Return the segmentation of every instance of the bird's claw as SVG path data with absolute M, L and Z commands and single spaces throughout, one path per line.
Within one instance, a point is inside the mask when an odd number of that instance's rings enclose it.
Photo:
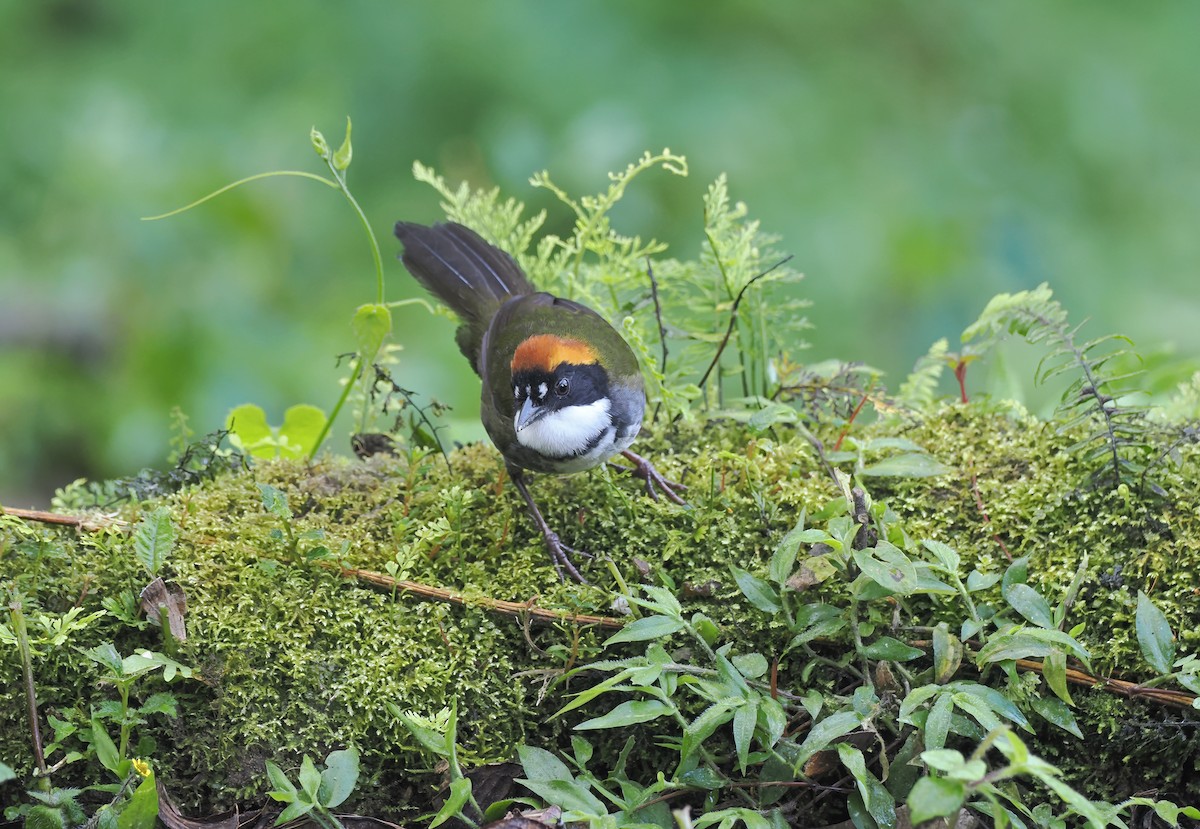
M 556 571 L 561 581 L 565 581 L 564 570 L 572 579 L 581 584 L 589 584 L 575 566 L 571 559 L 571 555 L 580 556 L 586 558 L 593 558 L 592 554 L 571 547 L 563 543 L 557 533 L 547 530 L 543 533 L 545 542 Z
M 681 506 L 686 506 L 686 501 L 676 492 L 688 489 L 685 485 L 668 480 L 659 472 L 649 460 L 631 451 L 627 450 L 621 454 L 632 463 L 633 467 L 627 471 L 643 480 L 648 494 L 655 500 L 659 500 L 656 487 L 661 489 L 668 499 Z

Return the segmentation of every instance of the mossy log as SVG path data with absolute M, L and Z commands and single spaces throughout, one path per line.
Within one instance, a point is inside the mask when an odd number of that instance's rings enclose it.
M 175 658 L 196 668 L 195 678 L 172 682 L 180 716 L 141 725 L 163 779 L 186 812 L 206 811 L 260 796 L 267 788 L 263 760 L 288 764 L 353 742 L 363 755 L 365 803 L 427 805 L 438 773 L 415 774 L 432 763 L 388 709 L 387 702 L 428 716 L 457 699 L 462 759 L 470 765 L 512 760 L 519 742 L 559 747 L 586 710 L 550 717 L 580 685 L 551 684 L 564 669 L 595 657 L 609 630 L 574 616 L 615 617 L 614 578 L 672 583 L 689 612 L 703 611 L 739 649 L 781 653 L 788 634 L 747 602 L 730 575 L 731 564 L 759 574 L 784 532 L 840 494 L 813 445 L 788 425 L 757 433 L 729 420 L 649 427 L 639 447 L 667 476 L 687 483 L 687 509 L 646 497 L 639 483 L 614 469 L 533 482 L 543 511 L 567 542 L 597 556 L 583 565 L 591 585 L 559 582 L 494 449 L 475 444 L 441 456 L 258 462 L 246 471 L 221 474 L 161 500 L 121 506 L 118 516 L 133 523 L 150 507 L 166 505 L 179 532 L 163 574 L 185 591 L 187 635 Z M 865 427 L 866 437 L 901 436 L 923 447 L 951 471 L 932 477 L 863 479 L 873 500 L 886 502 L 912 539 L 939 539 L 961 552 L 965 571 L 1002 572 L 1011 557 L 1030 557 L 1030 582 L 1056 602 L 1087 553 L 1088 573 L 1070 618 L 1093 655 L 1093 672 L 1134 680 L 1151 675 L 1140 654 L 1133 619 L 1138 589 L 1163 608 L 1184 654 L 1196 650 L 1200 635 L 1196 572 L 1200 566 L 1200 447 L 1185 445 L 1155 473 L 1165 496 L 1093 487 L 1056 425 L 1022 415 L 956 404 L 919 419 Z M 1075 691 L 1083 741 L 1048 728 L 1033 749 L 1066 769 L 1073 786 L 1111 801 L 1145 788 L 1172 791 L 1180 802 L 1200 802 L 1200 740 L 1188 713 L 1095 690 Z M 17 541 L 11 526 L 0 524 L 0 581 L 16 580 L 45 610 L 99 609 L 104 598 L 141 590 L 147 580 L 125 530 L 44 527 L 37 542 Z M 164 646 L 158 628 L 136 630 L 109 616 L 34 663 L 42 715 L 92 707 L 112 695 L 96 685 L 96 667 L 76 650 L 111 640 L 121 652 Z M 16 649 L 0 648 L 0 757 L 22 773 L 32 764 Z M 343 568 L 386 572 L 458 598 L 449 602 L 365 582 Z M 279 516 L 264 510 L 261 483 L 285 492 L 294 518 L 284 533 Z M 794 654 L 777 666 L 780 690 L 801 691 L 802 666 Z M 950 616 L 935 601 L 904 625 L 928 625 Z M 71 781 L 76 764 L 59 772 L 60 786 Z M 561 615 L 520 613 L 521 605 Z M 493 601 L 514 603 L 502 614 Z

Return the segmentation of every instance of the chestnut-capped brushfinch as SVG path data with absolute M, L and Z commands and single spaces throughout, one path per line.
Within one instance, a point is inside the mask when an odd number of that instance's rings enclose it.
M 524 471 L 564 474 L 593 468 L 620 454 L 634 464 L 631 471 L 645 481 L 648 492 L 657 499 L 656 486 L 677 503 L 684 503 L 675 491 L 680 486 L 666 481 L 650 462 L 628 450 L 641 428 L 645 405 L 643 380 L 635 354 L 619 333 L 597 313 L 582 304 L 535 290 L 513 258 L 461 224 L 447 223 L 428 227 L 399 221 L 394 230 L 404 247 L 402 261 L 411 274 L 431 293 L 457 314 L 460 324 L 455 335 L 458 346 L 482 381 L 481 419 L 544 538 L 556 570 L 584 582 L 569 554 L 581 552 L 566 545 L 545 521 L 528 488 Z

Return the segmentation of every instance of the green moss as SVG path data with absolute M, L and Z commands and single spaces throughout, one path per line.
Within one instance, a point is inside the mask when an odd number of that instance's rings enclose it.
M 436 777 L 411 790 L 411 771 L 429 763 L 387 709 L 387 702 L 430 715 L 457 697 L 464 757 L 473 764 L 513 759 L 517 743 L 558 744 L 569 724 L 548 718 L 571 688 L 557 688 L 543 699 L 546 673 L 594 657 L 604 634 L 566 624 L 530 627 L 482 609 L 429 602 L 358 583 L 301 556 L 291 557 L 275 536 L 281 519 L 264 511 L 258 484 L 270 484 L 287 493 L 297 533 L 315 531 L 353 567 L 382 571 L 398 558 L 409 579 L 477 595 L 599 614 L 610 614 L 612 578 L 600 561 L 588 567 L 591 586 L 560 583 L 492 447 L 474 444 L 452 454 L 450 469 L 439 457 L 266 463 L 204 482 L 154 504 L 125 508 L 124 519 L 162 502 L 171 508 L 180 533 L 166 574 L 187 593 L 189 637 L 178 658 L 198 668 L 198 679 L 173 683 L 183 716 L 142 727 L 158 741 L 159 772 L 187 809 L 213 809 L 264 791 L 266 757 L 284 763 L 355 742 L 372 777 L 361 791 L 376 803 L 426 803 Z M 1131 678 L 1145 675 L 1132 625 L 1135 590 L 1150 593 L 1179 633 L 1181 652 L 1195 649 L 1200 629 L 1193 574 L 1200 566 L 1198 449 L 1184 446 L 1180 464 L 1159 470 L 1166 497 L 1150 501 L 1093 490 L 1053 426 L 1028 417 L 949 405 L 920 422 L 868 426 L 869 436 L 903 436 L 926 447 L 956 473 L 928 479 L 869 479 L 871 493 L 894 509 L 911 538 L 938 538 L 960 550 L 966 569 L 999 570 L 1009 563 L 997 537 L 1013 556 L 1031 556 L 1030 575 L 1055 602 L 1087 552 L 1090 572 L 1071 619 L 1082 621 L 1098 668 Z M 566 542 L 612 560 L 628 582 L 641 578 L 633 560 L 648 563 L 652 578 L 673 580 L 691 607 L 710 616 L 739 649 L 779 653 L 787 639 L 742 597 L 729 575 L 730 564 L 760 572 L 783 532 L 838 495 L 809 443 L 785 426 L 758 435 L 735 423 L 710 421 L 655 428 L 638 445 L 667 476 L 688 483 L 686 510 L 644 497 L 639 483 L 614 470 L 533 481 L 534 493 Z M 46 609 L 63 610 L 79 600 L 94 610 L 104 597 L 145 584 L 126 536 L 36 531 L 66 554 L 36 561 L 11 542 L 0 548 L 0 576 L 21 581 Z M 1078 709 L 1089 749 L 1058 735 L 1045 749 L 1102 797 L 1140 785 L 1119 767 L 1136 742 L 1125 730 L 1136 719 L 1164 721 L 1164 713 L 1091 692 Z M 97 704 L 93 669 L 75 650 L 63 648 L 37 661 L 39 695 L 46 712 Z M 28 747 L 18 682 L 0 681 L 0 759 L 27 770 Z M 77 648 L 112 639 L 122 651 L 162 645 L 157 630 L 134 631 L 109 618 L 77 637 Z M 1146 788 L 1163 779 L 1196 800 L 1200 788 L 1164 753 L 1137 753 Z M 781 686 L 799 688 L 802 663 L 781 665 Z M 14 649 L 0 650 L 0 676 L 19 677 Z M 1098 576 L 1120 565 L 1125 583 L 1115 590 L 1103 586 Z M 1162 752 L 1191 726 L 1159 728 Z

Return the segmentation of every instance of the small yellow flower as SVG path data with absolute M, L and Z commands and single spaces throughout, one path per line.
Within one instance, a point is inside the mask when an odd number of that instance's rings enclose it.
M 132 761 L 132 769 L 143 778 L 148 777 L 151 773 L 151 769 L 149 763 L 143 759 L 134 758 Z

